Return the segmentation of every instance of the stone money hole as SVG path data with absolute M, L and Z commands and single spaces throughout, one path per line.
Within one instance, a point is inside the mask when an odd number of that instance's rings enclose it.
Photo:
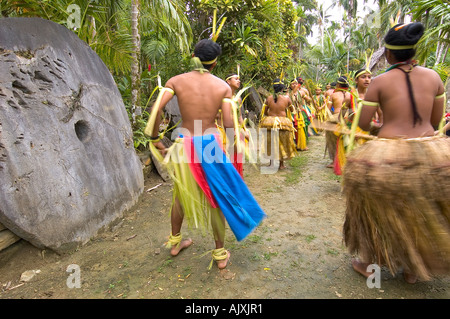
M 76 134 L 79 140 L 84 143 L 88 141 L 90 137 L 90 130 L 89 126 L 87 122 L 83 120 L 81 120 L 79 121 L 74 124 Z

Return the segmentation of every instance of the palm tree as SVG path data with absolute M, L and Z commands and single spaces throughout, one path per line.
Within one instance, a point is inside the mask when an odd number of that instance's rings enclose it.
M 95 1 L 85 0 L 79 0 L 75 2 L 71 0 L 40 1 L 36 0 L 22 0 L 20 1 L 9 1 L 5 4 L 2 3 L 2 13 L 4 16 L 17 17 L 39 17 L 59 23 L 67 27 L 72 30 L 96 52 L 109 68 L 111 72 L 118 73 L 125 73 L 130 71 L 131 54 L 132 50 L 131 37 L 126 29 L 121 22 L 120 12 L 125 7 L 125 0 L 99 0 Z M 72 11 L 73 7 L 77 10 Z
M 307 37 L 313 34 L 313 26 L 318 23 L 318 17 L 314 13 L 317 8 L 317 1 L 307 1 L 303 0 L 301 1 L 297 1 L 296 11 L 298 19 L 296 22 L 295 27 L 297 33 L 297 37 L 296 41 L 299 47 L 298 54 L 298 59 L 302 59 L 304 47 L 308 45 Z
M 423 53 L 419 56 L 424 60 L 429 55 L 430 49 L 436 45 L 435 58 L 435 66 L 444 62 L 448 52 L 450 43 L 450 6 L 447 1 L 439 0 L 421 0 L 417 2 L 415 7 L 412 11 L 414 19 L 421 19 L 424 23 L 426 27 L 426 31 L 419 44 L 419 50 Z
M 139 22 L 140 0 L 131 0 L 131 27 L 132 33 L 133 51 L 132 56 L 133 60 L 131 68 L 131 99 L 132 121 L 134 125 L 136 117 L 141 115 L 141 106 L 138 104 L 140 100 L 140 75 L 141 71 L 140 64 L 140 55 L 141 45 L 139 29 Z
M 130 6 L 131 16 L 131 29 L 133 46 L 131 74 L 131 101 L 132 122 L 135 123 L 136 117 L 141 115 L 141 94 L 140 90 L 141 86 L 140 81 L 142 71 L 141 62 L 141 52 L 145 54 L 147 58 L 155 60 L 165 54 L 168 46 L 159 46 L 163 51 L 157 56 L 154 49 L 156 44 L 165 43 L 169 42 L 178 44 L 177 48 L 182 55 L 187 54 L 192 40 L 192 32 L 188 21 L 184 13 L 185 8 L 183 2 L 179 0 L 131 0 Z M 145 46 L 141 46 L 141 34 L 144 35 Z

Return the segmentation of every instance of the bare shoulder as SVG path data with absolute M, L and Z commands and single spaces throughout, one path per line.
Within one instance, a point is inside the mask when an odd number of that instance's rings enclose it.
M 441 79 L 439 75 L 435 70 L 428 68 L 420 66 L 416 66 L 415 68 L 420 74 L 436 81 L 441 82 Z
M 382 73 L 372 78 L 370 85 L 383 82 L 387 78 L 389 78 L 390 74 L 386 72 L 385 72 L 383 73 Z
M 231 93 L 231 89 L 227 82 L 220 78 L 212 74 L 207 74 L 209 75 L 209 79 L 208 80 L 212 83 L 219 88 L 223 88 L 226 91 L 230 91 Z
M 343 97 L 342 93 L 341 93 L 337 91 L 335 92 L 333 92 L 330 96 L 333 100 L 338 99 L 342 99 Z
M 185 79 L 187 75 L 187 73 L 181 73 L 183 74 L 176 75 L 172 77 L 167 81 L 165 86 L 168 87 L 174 88 L 174 86 L 178 83 L 183 81 L 183 79 Z
M 287 95 L 281 95 L 282 99 L 287 103 L 291 103 L 291 98 Z

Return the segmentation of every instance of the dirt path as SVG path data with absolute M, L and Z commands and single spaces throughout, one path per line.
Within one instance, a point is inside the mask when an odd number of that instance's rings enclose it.
M 115 226 L 101 234 L 72 254 L 59 256 L 50 251 L 42 251 L 22 240 L 0 253 L 0 298 L 99 298 L 202 299 L 206 298 L 221 299 L 273 298 L 277 299 L 330 298 L 343 299 L 404 298 L 408 299 L 425 298 L 450 298 L 450 278 L 444 277 L 412 285 L 405 283 L 401 272 L 394 277 L 386 270 L 381 270 L 381 288 L 368 288 L 365 279 L 350 268 L 350 256 L 343 245 L 341 232 L 344 216 L 345 204 L 340 192 L 340 178 L 334 175 L 326 166 L 328 159 L 324 157 L 324 136 L 310 137 L 309 150 L 290 162 L 289 169 L 268 175 L 260 174 L 259 168 L 246 164 L 244 174 L 245 181 L 268 216 L 252 234 L 240 243 L 236 241 L 231 232 L 227 230 L 226 246 L 231 252 L 231 262 L 225 270 L 219 271 L 215 264 L 209 271 L 210 255 L 201 256 L 214 247 L 210 236 L 203 237 L 196 231 L 183 228 L 184 234 L 193 238 L 195 244 L 173 259 L 163 245 L 169 231 L 169 209 L 171 202 L 171 183 L 164 183 L 155 173 L 146 179 L 145 190 L 139 201 Z M 81 288 L 68 288 L 68 277 L 76 273 L 66 271 L 71 264 L 79 266 Z M 33 279 L 23 284 L 19 280 L 22 272 L 40 269 Z M 145 191 L 160 184 L 157 188 L 149 192 Z

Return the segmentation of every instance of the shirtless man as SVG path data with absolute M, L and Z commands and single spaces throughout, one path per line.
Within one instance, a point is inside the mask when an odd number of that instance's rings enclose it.
M 308 91 L 305 87 L 302 87 L 304 80 L 300 77 L 297 78 L 298 86 L 298 91 L 302 99 L 301 104 L 301 105 L 305 105 L 310 102 L 311 102 L 311 98 Z
M 334 92 L 336 84 L 334 81 L 333 83 L 329 84 L 326 85 L 326 90 L 324 94 L 324 96 L 327 101 L 327 105 L 329 110 L 332 111 L 332 107 L 331 96 Z
M 215 67 L 217 57 L 221 52 L 220 46 L 210 40 L 205 39 L 200 41 L 196 46 L 194 52 L 194 56 L 198 57 L 202 62 L 204 69 L 196 69 L 192 71 L 172 77 L 166 82 L 165 87 L 171 89 L 177 95 L 178 103 L 182 119 L 182 127 L 189 132 L 192 136 L 200 134 L 201 135 L 207 130 L 212 130 L 216 129 L 215 119 L 220 108 L 222 110 L 223 118 L 223 124 L 225 128 L 233 128 L 233 121 L 231 115 L 231 106 L 230 102 L 224 100 L 224 98 L 232 99 L 232 91 L 229 85 L 221 79 L 209 73 Z M 159 130 L 159 125 L 162 115 L 162 110 L 174 95 L 169 92 L 165 92 L 162 98 L 159 108 L 159 113 L 156 119 L 152 135 L 153 142 L 156 147 L 162 154 L 166 154 L 166 149 L 163 143 L 154 138 L 158 136 Z M 180 233 L 184 216 L 179 200 L 175 199 L 171 214 L 171 231 L 173 235 Z M 171 249 L 171 255 L 176 256 L 183 249 L 189 247 L 192 243 L 192 239 L 187 239 L 180 242 L 179 245 L 173 245 Z M 219 237 L 215 242 L 217 250 L 224 247 L 224 241 L 223 234 L 218 234 L 214 228 L 215 235 Z M 229 258 L 229 254 L 227 258 L 217 262 L 218 268 L 221 269 L 226 267 Z M 201 120 L 201 131 L 198 127 L 194 127 L 194 120 L 198 124 Z M 223 214 L 220 215 L 224 224 Z
M 239 75 L 235 74 L 233 74 L 228 76 L 225 80 L 226 82 L 230 87 L 232 91 L 232 95 L 234 98 L 236 94 L 241 86 L 241 83 Z M 239 106 L 238 115 L 238 119 L 239 125 L 241 125 L 242 126 L 244 121 L 243 112 L 242 106 L 243 102 L 241 97 L 239 97 L 237 101 L 236 100 L 238 108 Z
M 334 88 L 331 87 L 331 84 L 326 84 L 324 95 L 325 97 L 330 96 L 331 96 L 332 92 L 333 94 Z
M 232 143 L 234 146 L 232 150 L 233 154 L 229 154 L 231 155 L 233 164 L 243 178 L 243 154 L 238 151 L 236 143 Z M 238 109 L 238 123 L 243 130 L 243 134 L 241 135 L 242 143 L 245 143 L 245 139 L 248 138 L 248 131 L 245 129 L 244 124 L 243 112 L 242 103 L 242 99 L 240 96 L 236 101 Z M 231 74 L 226 77 L 225 81 L 230 87 L 232 91 L 232 96 L 235 97 L 237 92 L 241 86 L 240 76 L 236 74 Z M 226 145 L 228 139 L 224 130 L 222 133 L 223 134 L 224 146 L 226 148 L 231 152 L 230 148 L 229 150 L 230 145 Z M 218 116 L 218 124 L 223 130 L 222 115 L 221 109 Z M 230 138 L 234 138 L 231 135 Z M 230 140 L 234 141 L 233 139 Z
M 331 101 L 334 109 L 332 113 L 333 115 L 333 120 L 338 121 L 338 116 L 341 111 L 343 105 L 350 106 L 351 104 L 351 93 L 347 90 L 349 90 L 349 85 L 346 77 L 342 76 L 338 79 L 337 83 L 336 88 L 334 92 L 331 96 Z

